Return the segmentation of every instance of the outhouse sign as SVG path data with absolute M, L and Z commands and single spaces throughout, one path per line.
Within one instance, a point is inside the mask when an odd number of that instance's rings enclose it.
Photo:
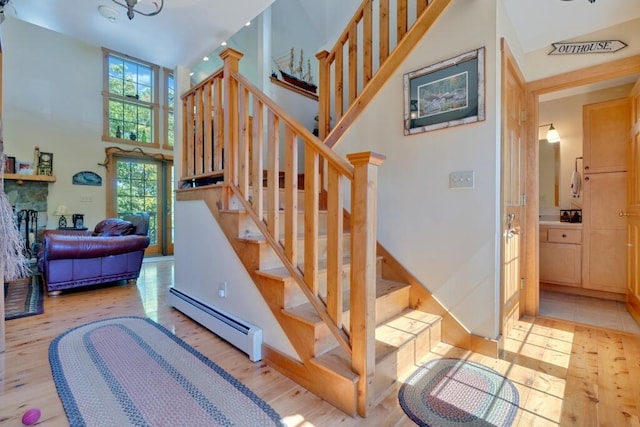
M 599 41 L 576 42 L 564 43 L 552 43 L 554 50 L 548 53 L 550 55 L 561 55 L 580 54 L 603 53 L 613 53 L 627 47 L 627 44 L 619 40 L 603 40 Z

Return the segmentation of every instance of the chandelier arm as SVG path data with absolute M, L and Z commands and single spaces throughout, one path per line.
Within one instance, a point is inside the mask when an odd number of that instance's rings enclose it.
M 117 0 L 111 0 L 115 3 L 127 9 L 127 15 L 131 21 L 134 12 L 144 16 L 154 16 L 158 14 L 162 11 L 164 4 L 164 0 L 160 0 L 160 4 L 154 1 L 153 3 L 157 9 L 152 12 L 143 12 L 136 9 L 132 6 L 127 3 L 123 3 Z

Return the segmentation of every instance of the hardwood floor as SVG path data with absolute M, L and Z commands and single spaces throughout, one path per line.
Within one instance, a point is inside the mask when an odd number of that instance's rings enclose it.
M 55 388 L 48 361 L 49 344 L 53 338 L 71 328 L 95 320 L 118 316 L 146 316 L 162 324 L 244 383 L 282 415 L 289 426 L 410 426 L 415 425 L 404 413 L 397 402 L 397 393 L 393 393 L 366 419 L 349 417 L 262 363 L 253 363 L 243 354 L 166 304 L 166 295 L 173 278 L 173 263 L 170 259 L 144 263 L 137 286 L 119 285 L 67 293 L 55 298 L 45 297 L 45 314 L 7 321 L 7 352 L 0 354 L 0 426 L 21 426 L 21 416 L 28 408 L 39 407 L 42 412 L 40 426 L 67 426 L 68 422 Z M 640 424 L 640 336 L 582 326 L 568 322 L 543 319 L 522 319 L 515 327 L 512 336 L 505 338 L 504 359 L 494 359 L 442 344 L 424 360 L 440 357 L 463 357 L 489 366 L 505 375 L 514 382 L 520 394 L 520 408 L 514 425 L 636 426 Z

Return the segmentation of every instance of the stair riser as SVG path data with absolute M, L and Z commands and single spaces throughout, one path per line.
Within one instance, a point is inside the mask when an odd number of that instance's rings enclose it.
M 393 292 L 381 298 L 376 298 L 376 323 L 380 324 L 386 320 L 398 314 L 407 308 L 409 299 L 409 288 L 404 288 Z M 316 346 L 317 355 L 321 354 L 335 347 L 335 341 L 319 342 Z M 348 331 L 350 328 L 350 310 L 348 306 L 343 311 L 342 321 L 344 329 Z M 328 328 L 324 323 L 318 322 L 316 329 L 319 333 L 321 337 L 329 334 Z M 320 344 L 329 344 L 327 347 Z
M 258 241 L 239 239 L 236 244 L 239 248 L 245 263 L 248 269 L 255 267 L 254 271 L 282 267 L 282 263 L 280 259 L 267 243 Z
M 317 239 L 318 246 L 317 250 L 318 254 L 318 260 L 325 260 L 327 256 L 327 235 L 320 235 Z M 305 243 L 303 238 L 298 238 L 297 243 L 298 263 L 300 264 L 304 262 L 305 249 L 304 247 Z M 350 254 L 350 240 L 347 234 L 344 235 L 342 247 L 343 251 L 343 256 L 348 257 Z
M 314 324 L 310 324 L 294 316 L 290 316 L 291 322 L 297 323 L 300 331 L 304 331 L 303 335 L 309 337 L 308 342 L 312 349 L 312 354 L 316 355 L 321 354 L 327 350 L 337 347 L 338 343 L 324 323 L 318 322 Z
M 423 363 L 423 358 L 441 341 L 441 322 L 438 321 L 429 328 L 423 331 L 412 340 L 405 343 L 394 353 L 379 361 L 376 365 L 376 373 L 373 385 L 374 389 L 374 395 L 377 401 L 383 400 L 393 388 L 398 380 L 402 381 L 410 375 Z
M 255 236 L 261 235 L 260 231 L 246 211 L 239 210 L 241 211 L 226 211 L 225 213 L 236 215 L 239 217 L 238 224 L 238 237 Z M 322 235 L 326 234 L 327 226 L 327 211 L 320 211 L 318 214 L 318 224 L 319 234 Z M 304 212 L 298 212 L 297 217 L 297 222 L 296 233 L 299 235 L 303 235 L 305 229 L 304 216 Z M 279 230 L 281 235 L 284 233 L 286 217 L 283 211 L 280 211 L 278 217 Z
M 383 297 L 376 298 L 375 308 L 376 310 L 376 323 L 379 324 L 393 317 L 406 309 L 409 303 L 410 289 L 407 287 L 388 294 Z M 350 311 L 348 310 L 343 313 L 343 323 L 347 329 L 350 327 Z

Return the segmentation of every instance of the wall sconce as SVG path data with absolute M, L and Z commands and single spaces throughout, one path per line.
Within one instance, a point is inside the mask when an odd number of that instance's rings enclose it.
M 553 123 L 551 123 L 547 124 L 539 125 L 539 127 L 550 126 L 548 132 L 547 130 L 546 139 L 549 143 L 556 143 L 560 142 L 560 139 L 558 131 L 554 128 Z
M 60 216 L 59 220 L 58 225 L 59 228 L 63 228 L 67 227 L 67 220 L 65 216 L 65 215 L 69 213 L 69 210 L 67 206 L 63 205 L 59 205 L 56 209 L 54 213 L 54 216 Z

